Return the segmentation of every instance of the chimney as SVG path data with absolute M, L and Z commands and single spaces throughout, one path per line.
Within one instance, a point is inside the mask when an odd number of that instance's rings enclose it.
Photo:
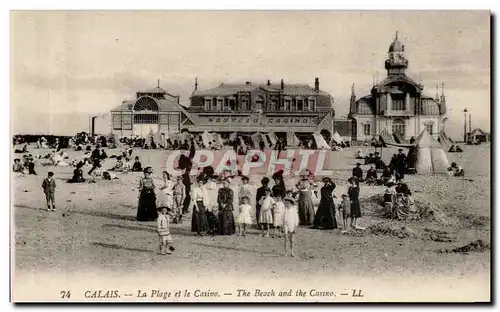
M 281 81 L 281 90 L 284 90 L 284 82 L 282 78 Z
M 270 86 L 271 84 L 270 80 L 267 80 L 267 86 Z
M 195 83 L 194 90 L 197 91 L 198 87 L 198 81 L 196 76 L 195 79 Z
M 245 85 L 246 84 L 247 85 L 251 85 L 251 82 L 250 81 L 246 81 Z
M 319 90 L 319 78 L 315 78 L 315 91 L 318 92 Z

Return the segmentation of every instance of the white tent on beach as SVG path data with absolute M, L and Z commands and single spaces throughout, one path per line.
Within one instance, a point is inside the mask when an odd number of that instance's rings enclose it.
M 415 168 L 418 174 L 429 174 L 446 173 L 449 166 L 449 162 L 446 153 L 443 149 L 440 143 L 438 142 L 424 129 L 423 131 L 416 140 L 417 153 L 416 160 Z
M 263 141 L 264 143 L 265 148 L 270 148 L 270 145 L 264 134 L 258 132 L 251 135 L 251 138 L 254 145 L 254 148 L 259 148 L 260 146 L 260 142 Z
M 208 131 L 204 131 L 204 132 L 202 135 L 202 139 L 203 143 L 205 146 L 205 148 L 208 148 L 210 145 L 211 142 L 213 146 L 213 141 L 215 141 L 219 146 L 223 146 L 223 141 L 220 135 L 216 133 L 209 133 Z
M 267 136 L 272 146 L 275 146 L 278 140 L 278 139 L 276 135 L 274 132 L 270 132 L 265 136 Z
M 336 130 L 335 132 L 332 136 L 332 141 L 335 142 L 335 143 L 340 145 L 340 144 L 344 143 L 343 139 L 342 138 Z
M 317 131 L 313 133 L 313 136 L 316 143 L 317 149 L 326 149 L 330 150 L 331 148 L 328 144 L 324 138 L 320 133 L 320 132 Z
M 293 131 L 289 131 L 288 133 L 287 131 L 287 146 L 290 147 L 298 147 L 300 143 L 299 139 L 297 137 Z

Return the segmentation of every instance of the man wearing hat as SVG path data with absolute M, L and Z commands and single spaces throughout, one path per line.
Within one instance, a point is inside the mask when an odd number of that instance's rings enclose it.
M 405 154 L 404 155 L 403 150 L 404 149 L 400 148 L 398 149 L 398 153 L 396 157 L 396 166 L 397 176 L 396 174 L 397 182 L 398 182 L 404 179 L 404 175 L 407 165 L 407 158 Z
M 97 144 L 94 151 L 92 152 L 91 157 L 90 157 L 93 164 L 93 166 L 89 172 L 88 173 L 90 176 L 94 170 L 98 168 L 102 159 L 106 158 L 104 153 L 105 152 L 100 150 L 100 146 L 101 145 Z
M 352 171 L 352 176 L 355 176 L 358 180 L 360 182 L 364 181 L 363 180 L 363 171 L 361 167 L 359 166 L 362 165 L 358 162 L 357 161 L 355 169 L 354 167 Z

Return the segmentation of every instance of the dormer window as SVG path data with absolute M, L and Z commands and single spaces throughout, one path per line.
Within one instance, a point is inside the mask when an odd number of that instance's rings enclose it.
M 296 100 L 297 111 L 303 111 L 304 109 L 304 101 L 302 97 L 297 97 Z
M 204 100 L 204 107 L 206 111 L 207 111 L 211 110 L 212 98 L 210 97 L 206 97 Z
M 221 110 L 223 109 L 224 99 L 222 97 L 218 97 L 216 100 L 216 110 L 220 111 Z
M 291 104 L 292 100 L 291 97 L 287 96 L 284 99 L 284 106 L 282 108 L 283 111 L 290 111 L 291 109 Z
M 316 109 L 316 99 L 313 97 L 309 97 L 308 100 L 308 110 L 311 111 L 315 111 Z

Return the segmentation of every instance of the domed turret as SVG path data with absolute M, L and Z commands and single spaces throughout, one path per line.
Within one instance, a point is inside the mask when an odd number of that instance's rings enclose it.
M 397 32 L 394 40 L 389 47 L 388 58 L 385 62 L 385 67 L 387 71 L 388 75 L 404 75 L 406 69 L 408 65 L 408 61 L 406 59 L 404 55 L 404 50 L 405 48 L 403 44 L 399 41 L 398 36 L 398 32 Z
M 394 40 L 390 46 L 389 49 L 388 53 L 395 52 L 404 52 L 404 45 L 399 41 L 398 36 L 398 32 L 396 32 L 396 35 Z

